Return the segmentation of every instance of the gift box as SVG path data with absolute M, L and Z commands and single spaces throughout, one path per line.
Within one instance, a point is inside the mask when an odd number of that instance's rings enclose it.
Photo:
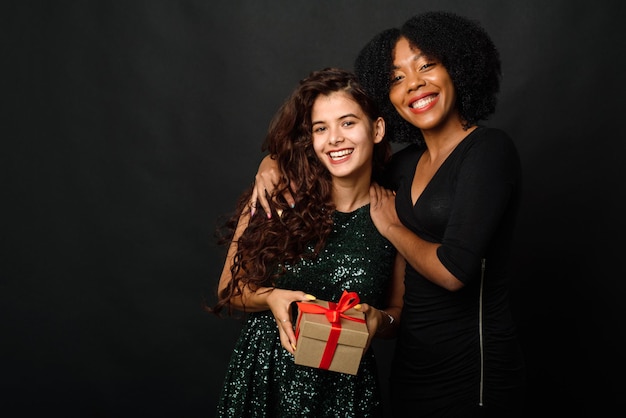
M 338 303 L 320 300 L 297 303 L 299 310 L 296 325 L 296 342 L 295 363 L 301 365 L 356 375 L 369 336 L 365 320 L 365 315 L 353 308 L 359 301 L 358 295 L 354 292 L 345 291 Z

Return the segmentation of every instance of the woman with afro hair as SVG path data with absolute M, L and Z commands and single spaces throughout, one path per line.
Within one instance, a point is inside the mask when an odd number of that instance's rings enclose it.
M 393 142 L 410 144 L 395 153 L 386 168 L 384 186 L 397 192 L 392 193 L 378 185 L 371 186 L 371 216 L 380 233 L 391 242 L 406 261 L 402 315 L 390 375 L 391 404 L 394 416 L 437 417 L 523 417 L 525 363 L 510 310 L 508 261 L 521 194 L 521 163 L 514 142 L 504 131 L 481 125 L 495 110 L 501 75 L 499 54 L 488 34 L 477 22 L 449 12 L 428 12 L 410 18 L 401 28 L 385 30 L 377 35 L 360 51 L 355 62 L 355 72 L 368 92 L 377 102 L 387 126 L 386 135 Z M 257 190 L 270 189 L 275 181 L 274 170 L 266 156 L 256 176 Z M 284 194 L 287 201 L 294 203 L 290 194 Z M 259 197 L 262 206 L 269 203 Z

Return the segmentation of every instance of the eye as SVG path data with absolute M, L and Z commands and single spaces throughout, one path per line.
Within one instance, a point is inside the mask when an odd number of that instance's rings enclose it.
M 421 71 L 427 70 L 427 69 L 432 67 L 436 65 L 437 64 L 433 62 L 429 62 L 421 66 L 419 69 Z
M 355 122 L 350 120 L 347 120 L 343 122 L 342 126 L 347 127 L 349 127 L 355 124 Z
M 318 126 L 313 128 L 313 133 L 321 133 L 325 131 L 326 129 L 326 127 L 322 126 Z
M 405 77 L 402 75 L 392 75 L 391 80 L 390 79 L 391 84 L 394 84 L 399 82 Z

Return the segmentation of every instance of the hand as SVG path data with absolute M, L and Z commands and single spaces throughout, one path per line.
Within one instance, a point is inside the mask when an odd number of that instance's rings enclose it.
M 374 224 L 378 230 L 383 236 L 387 237 L 386 233 L 391 225 L 402 225 L 397 215 L 395 204 L 395 192 L 384 188 L 374 182 L 370 187 L 370 215 Z
M 291 315 L 291 306 L 293 302 L 309 301 L 317 299 L 313 296 L 301 291 L 294 291 L 277 288 L 275 288 L 267 298 L 267 302 L 277 323 L 281 344 L 284 348 L 292 354 L 295 354 L 296 342 L 294 327 Z
M 359 311 L 365 314 L 366 324 L 368 331 L 369 336 L 368 337 L 367 343 L 364 349 L 364 353 L 368 349 L 370 345 L 372 340 L 377 333 L 379 329 L 385 326 L 385 319 L 384 315 L 381 311 L 366 303 L 362 303 L 355 306 L 354 308 Z
M 261 162 L 255 178 L 255 184 L 250 202 L 251 208 L 251 216 L 253 216 L 259 206 L 263 208 L 268 218 L 271 218 L 271 208 L 268 199 L 272 194 L 280 182 L 280 173 L 277 161 L 273 159 L 268 154 Z M 291 207 L 295 207 L 295 200 L 288 188 L 283 195 L 284 199 Z M 294 181 L 290 181 L 290 186 L 292 190 L 296 190 Z

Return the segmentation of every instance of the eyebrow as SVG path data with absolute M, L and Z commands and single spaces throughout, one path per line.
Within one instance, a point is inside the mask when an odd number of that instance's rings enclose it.
M 421 52 L 417 54 L 412 55 L 414 56 L 413 57 L 412 61 L 415 62 L 424 57 L 426 56 Z M 392 70 L 395 70 L 401 68 L 392 64 Z
M 360 119 L 357 115 L 350 113 L 347 114 L 339 117 L 338 120 L 342 120 L 346 118 L 352 117 L 358 119 Z M 312 125 L 323 123 L 326 123 L 323 121 L 312 121 Z

